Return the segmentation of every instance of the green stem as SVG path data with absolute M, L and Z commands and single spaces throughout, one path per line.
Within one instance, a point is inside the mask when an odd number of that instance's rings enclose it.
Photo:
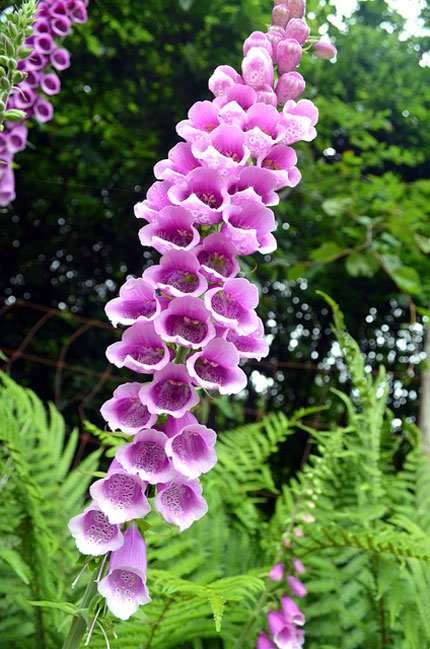
M 74 617 L 68 634 L 63 645 L 63 649 L 78 649 L 88 625 L 84 617 L 80 613 L 78 616 Z M 97 591 L 97 584 L 96 579 L 97 573 L 94 573 L 87 586 L 84 594 L 80 608 L 87 609 L 91 601 Z
M 189 350 L 187 350 L 189 349 L 184 347 L 178 346 L 177 349 L 176 355 L 174 361 L 177 364 L 183 364 L 185 360 L 187 354 Z

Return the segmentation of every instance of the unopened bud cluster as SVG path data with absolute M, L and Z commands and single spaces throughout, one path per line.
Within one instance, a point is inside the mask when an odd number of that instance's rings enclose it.
M 49 121 L 53 115 L 53 104 L 46 98 L 59 93 L 61 87 L 60 80 L 54 70 L 60 71 L 70 66 L 70 57 L 68 51 L 61 46 L 63 38 L 69 34 L 74 23 L 84 23 L 87 19 L 86 7 L 89 0 L 40 0 L 35 8 L 35 3 L 27 3 L 32 6 L 24 13 L 28 19 L 27 28 L 19 28 L 17 24 L 24 20 L 23 14 L 7 14 L 6 32 L 0 36 L 0 52 L 6 52 L 0 58 L 0 86 L 2 93 L 4 88 L 7 98 L 7 103 L 0 97 L 0 108 L 3 104 L 4 128 L 0 134 L 0 206 L 7 206 L 15 197 L 15 184 L 13 168 L 13 156 L 26 147 L 27 137 L 27 128 L 23 122 L 33 117 L 40 123 Z M 18 42 L 16 55 L 13 49 L 12 36 L 16 31 Z M 6 62 L 10 74 L 3 76 Z M 0 109 L 0 124 L 2 113 Z

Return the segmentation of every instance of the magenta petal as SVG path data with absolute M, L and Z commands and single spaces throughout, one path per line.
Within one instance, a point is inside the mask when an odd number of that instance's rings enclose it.
M 119 447 L 116 452 L 116 458 L 127 472 L 138 476 L 142 480 L 146 481 L 153 485 L 159 482 L 165 482 L 174 477 L 175 472 L 165 452 L 165 447 L 168 437 L 160 431 L 153 429 L 146 429 L 137 433 L 132 442 L 128 444 L 124 444 Z
M 287 575 L 287 581 L 291 591 L 295 596 L 299 597 L 303 597 L 307 595 L 307 590 L 303 583 L 296 577 L 292 575 Z
M 237 250 L 230 240 L 220 232 L 215 232 L 204 238 L 201 245 L 196 248 L 194 252 L 201 265 L 201 270 L 210 280 L 215 281 L 221 280 L 224 281 L 237 275 L 240 269 L 240 267 L 235 257 Z
M 118 549 L 123 545 L 123 536 L 118 525 L 114 525 L 110 524 L 105 514 L 99 509 L 95 503 L 92 503 L 83 513 L 74 517 L 70 520 L 68 525 L 70 532 L 74 538 L 78 549 L 84 554 L 99 556 Z
M 141 403 L 138 395 L 141 387 L 141 383 L 126 383 L 120 386 L 114 391 L 113 398 L 104 403 L 100 411 L 103 417 L 107 422 L 111 430 L 120 430 L 124 433 L 129 434 L 134 434 L 146 426 L 151 426 L 156 422 L 157 416 L 151 412 Z
M 180 533 L 191 526 L 193 522 L 200 519 L 207 513 L 208 507 L 206 502 L 202 495 L 202 488 L 198 480 L 188 480 L 185 478 L 176 478 L 169 483 L 162 485 L 158 485 L 158 493 L 154 500 L 154 506 L 161 514 L 166 521 L 174 525 L 178 525 Z
M 100 509 L 107 517 L 111 524 L 119 524 L 128 521 L 145 517 L 152 510 L 145 495 L 146 482 L 142 482 L 138 477 L 128 474 L 121 468 L 109 472 L 111 473 L 105 478 L 97 481 L 92 484 L 90 488 L 90 495 L 97 504 Z
M 268 637 L 265 633 L 261 632 L 258 637 L 257 640 L 256 649 L 275 649 L 275 647 Z
M 120 324 L 129 325 L 139 321 L 149 322 L 156 318 L 161 309 L 155 295 L 154 287 L 141 278 L 135 279 L 130 279 L 121 287 L 119 297 L 111 300 L 105 305 L 105 311 L 114 326 Z
M 282 609 L 286 622 L 292 624 L 302 626 L 305 622 L 305 617 L 293 599 L 287 595 L 283 595 L 281 599 Z
M 200 241 L 200 235 L 193 225 L 194 218 L 190 211 L 180 206 L 173 206 L 162 209 L 158 215 L 157 222 L 143 227 L 139 232 L 140 241 L 142 245 L 154 247 L 159 253 L 164 253 L 170 250 L 192 250 Z
M 203 275 L 199 272 L 200 266 L 198 259 L 192 252 L 181 250 L 172 250 L 167 252 L 161 257 L 159 265 L 152 266 L 144 272 L 143 276 L 150 284 L 168 294 L 175 297 L 182 297 L 187 295 L 197 297 L 203 294 L 207 289 L 207 281 Z
M 185 177 L 183 182 L 178 183 L 170 188 L 168 192 L 169 198 L 174 205 L 180 205 L 190 211 L 194 219 L 200 224 L 211 224 L 218 223 L 221 219 L 222 210 L 229 204 L 229 198 L 224 177 L 215 169 L 203 168 L 197 168 L 192 171 Z
M 272 581 L 277 582 L 281 581 L 283 577 L 284 573 L 284 567 L 282 562 L 279 562 L 273 566 L 269 573 L 269 576 Z
M 166 421 L 165 432 L 169 438 L 173 437 L 181 432 L 186 426 L 195 425 L 199 425 L 197 418 L 190 412 L 186 412 L 184 416 L 180 418 L 176 418 L 168 416 Z
M 176 418 L 184 417 L 185 413 L 198 404 L 199 400 L 197 393 L 192 385 L 191 378 L 183 365 L 173 363 L 169 363 L 164 369 L 156 373 L 153 382 L 143 385 L 140 390 L 139 395 L 141 401 L 148 409 L 151 413 L 158 414 L 169 414 Z
M 168 191 L 173 183 L 167 180 L 155 182 L 148 190 L 145 200 L 136 204 L 134 210 L 136 218 L 142 218 L 151 223 L 158 221 L 158 212 L 171 205 L 171 203 L 168 197 Z
M 210 313 L 203 303 L 203 301 L 196 297 L 179 297 L 173 299 L 166 310 L 161 313 L 155 323 L 155 328 L 157 332 L 166 342 L 175 343 L 185 347 L 197 349 L 207 344 L 215 335 L 215 330 L 213 325 L 210 321 Z
M 192 424 L 183 428 L 181 432 L 168 439 L 165 449 L 167 456 L 171 458 L 172 464 L 177 471 L 189 479 L 194 479 L 199 477 L 203 473 L 210 471 L 216 463 L 217 457 L 213 447 L 216 441 L 216 434 L 213 430 L 201 425 L 196 424 Z
M 224 325 L 234 329 L 240 334 L 246 335 L 255 330 L 258 325 L 258 318 L 253 310 L 258 304 L 258 289 L 244 278 L 226 280 L 224 287 L 217 287 L 208 291 L 205 295 L 205 303 L 215 320 Z
M 234 345 L 221 338 L 213 338 L 202 351 L 189 357 L 186 362 L 187 368 L 190 375 L 196 384 L 208 390 L 217 390 L 224 395 L 236 394 L 246 387 L 247 381 L 246 374 L 238 366 L 240 357 Z
M 106 351 L 106 355 L 109 361 L 118 367 L 126 367 L 140 373 L 152 373 L 163 368 L 170 360 L 170 355 L 169 350 L 161 337 L 156 334 L 153 323 L 136 322 L 123 333 L 122 340 L 109 346 Z
M 186 142 L 187 143 L 179 143 L 170 150 L 168 156 L 168 160 L 162 160 L 154 166 L 154 173 L 155 177 L 163 180 L 167 180 L 174 182 L 186 175 L 194 169 L 200 166 L 200 162 L 193 156 L 190 143 Z

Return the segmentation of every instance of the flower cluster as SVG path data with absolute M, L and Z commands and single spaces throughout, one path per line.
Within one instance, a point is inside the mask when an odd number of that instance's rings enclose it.
M 247 358 L 260 359 L 268 354 L 263 324 L 257 315 L 258 290 L 249 280 L 240 276 L 238 257 L 258 252 L 266 256 L 276 250 L 274 207 L 279 203 L 278 190 L 296 185 L 300 180 L 296 154 L 291 145 L 301 140 L 310 141 L 316 137 L 317 108 L 307 99 L 298 100 L 305 88 L 304 78 L 296 71 L 309 30 L 303 18 L 304 0 L 292 0 L 274 7 L 273 24 L 267 33 L 256 31 L 244 42 L 241 74 L 229 66 L 218 66 L 208 82 L 214 99 L 196 102 L 176 128 L 183 141 L 173 146 L 166 159 L 154 165 L 155 180 L 144 200 L 135 206 L 135 216 L 147 223 L 139 231 L 140 244 L 154 248 L 161 255 L 158 263 L 147 268 L 140 277 L 126 280 L 117 297 L 106 304 L 106 312 L 114 326 L 126 326 L 121 340 L 107 347 L 107 358 L 119 368 L 125 367 L 152 378 L 144 383 L 133 381 L 119 386 L 100 410 L 110 429 L 133 437 L 132 441 L 119 447 L 106 477 L 91 486 L 92 501 L 86 511 L 71 521 L 70 528 L 80 551 L 98 556 L 111 551 L 109 574 L 98 586 L 113 613 L 125 618 L 148 596 L 142 576 L 134 591 L 127 580 L 117 581 L 118 567 L 139 576 L 145 572 L 141 559 L 139 573 L 133 572 L 136 560 L 129 560 L 128 538 L 137 539 L 139 532 L 133 527 L 122 533 L 121 525 L 146 515 L 152 509 L 145 494 L 149 484 L 156 493 L 153 505 L 167 522 L 185 530 L 208 511 L 198 478 L 216 464 L 215 432 L 199 423 L 191 411 L 199 402 L 198 390 L 211 390 L 223 395 L 235 395 L 246 386 L 247 378 L 239 363 Z M 285 599 L 287 629 L 291 629 L 292 603 Z M 128 607 L 118 606 L 127 590 Z M 139 535 L 139 546 L 144 548 L 144 541 Z
M 25 48 L 32 48 L 32 54 L 18 63 L 18 70 L 26 73 L 26 78 L 10 94 L 6 110 L 18 109 L 24 111 L 26 121 L 33 116 L 41 123 L 49 121 L 53 115 L 53 105 L 45 98 L 59 93 L 61 87 L 60 80 L 54 70 L 61 71 L 70 66 L 69 52 L 61 46 L 62 39 L 70 33 L 73 23 L 84 23 L 87 19 L 86 7 L 89 0 L 39 0 L 32 35 L 25 39 Z M 27 129 L 23 122 L 18 123 L 6 121 L 5 128 L 0 134 L 0 206 L 7 206 L 15 197 L 15 187 L 14 174 L 12 166 L 14 155 L 26 148 L 27 136 Z

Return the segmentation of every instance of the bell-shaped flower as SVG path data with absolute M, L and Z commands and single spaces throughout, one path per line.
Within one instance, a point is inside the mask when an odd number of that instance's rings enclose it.
M 318 110 L 311 100 L 301 99 L 297 103 L 293 100 L 287 101 L 283 108 L 281 120 L 285 131 L 283 139 L 283 144 L 291 144 L 303 140 L 308 142 L 313 140 L 318 135 L 314 127 L 318 120 Z
M 247 335 L 241 335 L 232 329 L 227 330 L 226 340 L 234 344 L 241 358 L 261 360 L 261 358 L 266 357 L 269 352 L 269 346 L 264 339 L 264 327 L 260 318 L 257 318 L 257 326 L 254 331 Z
M 258 318 L 254 310 L 258 304 L 258 291 L 257 287 L 244 278 L 234 278 L 226 281 L 223 287 L 216 287 L 207 291 L 204 298 L 206 306 L 212 314 L 213 318 L 221 324 L 235 330 L 242 335 L 246 335 L 255 330 L 258 325 Z
M 201 270 L 206 277 L 213 282 L 225 281 L 227 279 L 235 277 L 238 273 L 240 269 L 239 263 L 235 257 L 237 251 L 234 245 L 220 232 L 215 232 L 204 238 L 201 245 L 196 248 L 194 252 L 201 266 Z
M 257 91 L 257 102 L 266 104 L 271 105 L 275 107 L 277 106 L 278 102 L 277 96 L 273 89 L 273 87 L 266 84 L 266 85 L 260 87 Z
M 176 206 L 164 207 L 158 215 L 157 221 L 144 226 L 139 232 L 140 241 L 142 245 L 154 247 L 159 253 L 164 253 L 170 250 L 192 250 L 200 241 L 200 236 L 196 228 L 193 226 L 194 218 L 190 211 L 182 207 Z
M 25 81 L 29 87 L 33 88 L 37 88 L 38 85 L 39 87 L 41 77 L 41 73 L 37 70 L 28 70 L 27 72 L 27 76 L 25 80 Z
M 198 520 L 204 516 L 208 510 L 208 506 L 206 501 L 202 495 L 202 488 L 198 480 L 188 480 L 184 478 L 177 477 L 169 483 L 157 485 L 158 492 L 154 500 L 154 505 L 166 521 L 174 525 L 178 525 L 180 533 L 190 527 L 194 521 Z
M 299 579 L 293 575 L 288 575 L 287 578 L 288 585 L 292 593 L 297 597 L 303 597 L 307 595 L 307 590 L 303 583 Z
M 53 116 L 53 107 L 51 103 L 41 98 L 39 98 L 36 102 L 33 107 L 35 117 L 40 123 L 44 123 L 51 120 Z
M 53 67 L 58 70 L 63 70 L 70 67 L 70 55 L 68 51 L 64 48 L 60 48 L 53 51 L 50 55 L 50 61 Z
M 289 10 L 286 4 L 281 3 L 276 5 L 275 6 L 272 11 L 272 24 L 275 25 L 282 27 L 280 28 L 285 28 L 289 20 Z
M 150 266 L 144 273 L 142 277 L 153 286 L 170 295 L 175 297 L 192 296 L 197 297 L 203 294 L 207 289 L 207 280 L 199 270 L 200 264 L 196 256 L 191 252 L 180 250 L 172 250 L 167 252 L 161 257 L 159 265 Z
M 235 83 L 243 83 L 243 81 L 239 74 L 231 66 L 225 65 L 217 67 L 209 79 L 208 85 L 209 89 L 214 95 L 216 97 L 226 94 L 227 90 Z
M 271 233 L 276 227 L 275 219 L 272 211 L 260 203 L 252 200 L 244 200 L 238 205 L 232 205 L 225 210 L 223 217 L 224 223 L 221 229 L 221 233 L 231 240 L 241 255 L 248 255 L 258 251 L 263 254 L 272 253 L 277 247 L 276 239 Z
M 227 102 L 222 104 L 224 105 L 219 109 L 219 117 L 223 124 L 238 127 L 242 130 L 246 122 L 247 117 L 246 110 L 236 101 L 231 101 Z M 255 91 L 248 86 L 244 86 L 238 85 L 239 88 L 246 88 L 252 91 L 256 95 Z
M 280 41 L 282 41 L 285 37 L 284 29 L 278 26 L 271 26 L 266 35 L 272 46 L 273 50 L 273 57 L 276 61 L 276 55 L 277 47 Z
M 71 18 L 74 22 L 78 24 L 84 23 L 88 20 L 85 3 L 80 0 L 73 0 L 72 2 L 68 1 L 68 8 L 69 14 Z
M 139 393 L 140 400 L 148 409 L 151 413 L 158 414 L 169 414 L 177 418 L 181 417 L 199 403 L 199 398 L 195 389 L 192 384 L 192 380 L 184 366 L 172 362 L 156 374 L 153 381 L 142 386 Z M 183 299 L 194 299 L 192 298 L 180 298 Z
M 44 69 L 47 65 L 49 60 L 48 57 L 38 52 L 33 50 L 32 54 L 25 61 L 25 71 L 32 70 L 36 70 L 38 71 Z M 52 59 L 52 53 L 51 55 L 51 61 Z M 22 84 L 19 86 L 22 87 Z
M 295 625 L 287 622 L 286 621 L 282 613 L 271 611 L 270 610 L 267 616 L 269 629 L 277 648 L 280 649 L 300 649 L 304 642 L 304 631 L 297 629 Z
M 264 632 L 261 632 L 257 638 L 256 649 L 275 649 L 275 647 L 268 637 Z
M 262 103 L 257 103 L 249 109 L 247 115 L 246 134 L 246 143 L 253 156 L 256 157 L 263 155 L 284 137 L 285 132 L 285 128 L 281 123 L 280 115 L 275 107 Z
M 71 23 L 68 17 L 64 16 L 56 16 L 51 22 L 51 26 L 52 32 L 54 36 L 63 37 L 67 35 L 71 32 Z
M 15 183 L 13 169 L 8 165 L 3 172 L 0 179 L 0 206 L 6 206 L 15 199 Z M 0 167 L 4 167 L 1 164 Z
M 200 160 L 203 166 L 218 171 L 223 177 L 235 173 L 246 166 L 250 155 L 250 151 L 245 145 L 245 136 L 243 132 L 239 127 L 234 125 L 222 124 L 215 129 L 206 140 L 203 140 L 193 144 L 192 149 L 194 156 Z
M 284 594 L 281 598 L 282 609 L 283 615 L 287 623 L 290 623 L 296 625 L 303 626 L 305 622 L 305 617 L 295 602 L 292 598 Z
M 176 435 L 167 440 L 165 450 L 167 455 L 171 460 L 175 470 L 190 480 L 197 478 L 203 473 L 210 471 L 217 462 L 217 457 L 214 449 L 214 445 L 216 441 L 216 433 L 211 429 L 198 424 L 191 424 L 186 426 Z
M 184 347 L 195 349 L 205 346 L 211 339 L 215 337 L 215 329 L 210 320 L 211 315 L 207 308 L 205 308 L 203 301 L 196 297 L 183 297 L 173 299 L 168 306 L 168 308 L 161 313 L 155 323 L 155 328 L 158 334 L 168 343 L 175 343 Z
M 145 429 L 135 435 L 133 442 L 121 445 L 116 452 L 116 459 L 128 473 L 136 475 L 142 480 L 152 484 L 159 482 L 166 482 L 175 476 L 175 471 L 165 452 L 165 446 L 168 438 L 163 432 L 153 429 Z
M 264 47 L 251 47 L 242 61 L 242 75 L 245 83 L 256 90 L 265 85 L 273 86 L 274 78 L 274 71 L 272 57 L 268 50 Z
M 42 89 L 45 94 L 50 95 L 54 95 L 59 93 L 61 88 L 61 83 L 59 77 L 53 73 L 45 74 L 41 75 L 40 84 Z
M 14 104 L 15 108 L 22 110 L 25 110 L 33 106 L 37 100 L 38 96 L 36 90 L 32 88 L 24 81 L 19 85 L 19 90 L 15 90 L 13 94 Z
M 299 574 L 304 574 L 306 571 L 306 569 L 302 562 L 299 558 L 295 558 L 292 562 L 292 565 L 295 571 Z
M 157 181 L 151 185 L 147 192 L 145 200 L 137 203 L 134 207 L 134 211 L 136 218 L 142 218 L 151 223 L 156 223 L 158 220 L 158 214 L 164 208 L 172 205 L 172 204 L 168 196 L 168 191 L 173 184 L 173 182 L 169 180 L 165 180 L 161 181 Z
M 147 561 L 146 556 L 146 545 L 135 524 L 131 524 L 124 534 L 124 544 L 120 549 L 111 553 L 110 557 L 108 573 L 98 584 L 98 591 L 106 600 L 107 605 L 112 614 L 121 619 L 126 620 L 137 611 L 138 607 L 151 601 L 146 584 Z
M 27 140 L 28 129 L 22 124 L 14 124 L 13 128 L 9 132 L 8 140 L 7 144 L 7 148 L 10 152 L 14 154 L 25 149 Z
M 175 418 L 169 415 L 166 420 L 165 431 L 166 435 L 170 438 L 178 434 L 187 426 L 194 425 L 198 425 L 199 423 L 196 417 L 190 412 L 186 412 L 183 417 L 179 418 Z
M 121 341 L 111 344 L 106 351 L 106 356 L 111 363 L 120 368 L 125 367 L 137 372 L 146 374 L 150 374 L 165 367 L 170 360 L 170 351 L 159 335 L 155 332 L 153 323 L 137 322 L 124 331 Z
M 66 4 L 67 3 L 62 0 L 54 0 L 48 3 L 52 6 L 50 6 L 50 12 L 51 16 L 62 16 L 67 15 L 68 11 L 68 9 Z
M 294 39 L 301 45 L 303 45 L 310 35 L 310 28 L 305 21 L 300 18 L 292 18 L 288 23 L 285 29 L 285 34 L 286 38 L 290 39 Z
M 296 166 L 297 160 L 297 155 L 293 148 L 282 144 L 277 144 L 266 153 L 257 158 L 257 165 L 265 169 L 269 170 L 275 181 L 275 188 L 277 190 L 286 186 L 290 187 L 294 187 L 300 182 L 301 176 L 300 172 Z
M 204 168 L 197 168 L 192 171 L 186 176 L 182 182 L 179 182 L 168 190 L 168 195 L 171 202 L 181 206 L 189 210 L 196 221 L 200 224 L 214 224 L 219 222 L 222 216 L 222 212 L 229 203 L 229 197 L 226 186 L 226 181 L 222 175 L 214 169 Z
M 282 562 L 278 562 L 278 563 L 274 565 L 271 569 L 269 573 L 269 577 L 272 581 L 277 582 L 281 581 L 284 575 L 284 567 Z
M 216 105 L 219 110 L 220 119 L 226 123 L 233 123 L 228 120 L 228 111 L 223 112 L 223 107 L 233 103 L 237 105 L 246 112 L 256 101 L 256 93 L 254 89 L 249 86 L 242 83 L 235 83 L 230 87 L 228 88 L 225 94 L 214 99 L 213 104 Z M 237 113 L 237 107 L 234 112 Z
M 240 357 L 234 345 L 221 338 L 213 338 L 202 351 L 192 355 L 187 359 L 186 364 L 188 372 L 196 384 L 208 390 L 217 390 L 223 395 L 227 395 L 236 394 L 246 387 L 247 379 L 245 372 L 238 367 Z
M 100 411 L 102 416 L 108 424 L 111 430 L 119 430 L 124 433 L 133 435 L 145 427 L 149 427 L 155 423 L 157 419 L 156 414 L 149 412 L 148 408 L 142 404 L 139 398 L 139 392 L 142 385 L 137 382 L 130 382 L 119 386 L 114 392 L 112 398 L 103 404 Z
M 302 56 L 302 49 L 299 43 L 294 38 L 287 38 L 279 42 L 276 51 L 276 59 L 278 70 L 280 75 L 295 70 L 299 63 Z
M 284 106 L 289 99 L 295 100 L 303 94 L 306 86 L 303 76 L 299 73 L 294 71 L 281 75 L 276 86 L 276 93 L 279 106 Z
M 71 518 L 68 525 L 71 534 L 74 538 L 77 547 L 80 552 L 87 555 L 99 556 L 118 549 L 123 545 L 123 536 L 118 525 L 110 523 L 107 517 L 98 507 L 95 503 L 91 503 L 91 505 L 85 509 L 83 513 Z
M 231 203 L 234 205 L 241 205 L 243 201 L 248 201 L 248 200 L 260 202 L 267 206 L 277 205 L 279 202 L 279 197 L 275 190 L 277 186 L 277 179 L 270 171 L 257 166 L 252 165 L 242 169 L 237 178 L 233 179 L 229 187 L 229 192 L 231 195 Z
M 114 459 L 109 469 L 106 477 L 95 482 L 90 487 L 90 494 L 93 500 L 108 519 L 111 524 L 120 524 L 128 521 L 145 517 L 151 511 L 151 507 L 145 495 L 145 491 L 147 483 L 143 481 L 137 476 L 126 472 L 118 461 Z
M 190 143 L 197 142 L 206 139 L 207 135 L 220 125 L 220 120 L 218 116 L 218 109 L 211 101 L 197 101 L 188 112 L 188 119 L 180 121 L 176 127 L 177 133 L 185 140 Z
M 36 36 L 34 40 L 34 52 L 44 55 L 48 55 L 54 51 L 56 47 L 54 40 L 51 35 L 47 33 L 43 33 Z
M 288 6 L 289 10 L 290 18 L 302 18 L 304 14 L 306 5 L 306 0 L 288 0 Z
M 131 278 L 120 288 L 119 297 L 110 300 L 105 306 L 105 312 L 115 328 L 118 324 L 131 325 L 138 321 L 149 322 L 155 319 L 161 311 L 161 307 L 155 295 L 154 287 L 143 279 L 139 278 L 135 279 Z
M 196 159 L 192 153 L 190 142 L 180 142 L 169 151 L 167 159 L 157 162 L 154 168 L 154 174 L 157 179 L 163 180 L 167 180 L 173 183 L 181 179 L 194 169 L 201 166 L 200 161 Z
M 253 31 L 250 35 L 244 42 L 243 47 L 243 56 L 245 57 L 248 53 L 253 47 L 261 47 L 267 50 L 268 54 L 272 57 L 273 53 L 273 49 L 271 44 L 266 34 L 260 31 Z

